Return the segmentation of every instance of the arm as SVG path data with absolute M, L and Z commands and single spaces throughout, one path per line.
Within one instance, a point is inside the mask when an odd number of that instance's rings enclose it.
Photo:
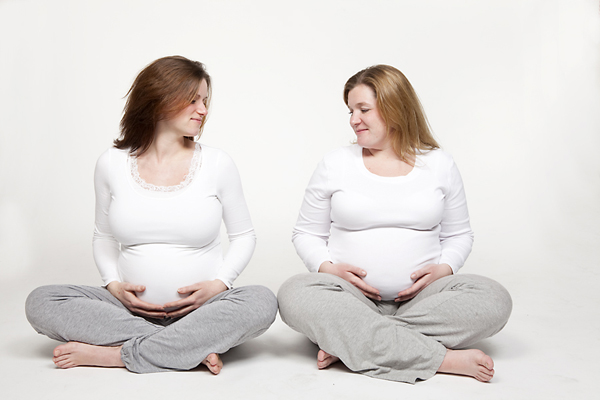
M 108 291 L 120 301 L 131 311 L 140 315 L 157 318 L 165 317 L 163 307 L 144 302 L 137 298 L 135 291 L 140 292 L 146 289 L 142 286 L 121 282 L 118 270 L 118 261 L 120 250 L 120 244 L 112 234 L 108 218 L 108 212 L 111 204 L 110 177 L 110 151 L 105 151 L 98 160 L 95 168 L 94 181 L 96 202 L 95 209 L 95 226 L 93 238 L 93 253 L 95 262 L 106 287 Z
M 221 267 L 216 278 L 224 283 L 229 289 L 233 282 L 245 268 L 250 261 L 256 245 L 256 238 L 249 212 L 245 200 L 240 177 L 237 169 L 232 159 L 227 154 L 222 153 L 219 159 L 218 180 L 219 186 L 217 190 L 217 195 L 223 206 L 223 219 L 227 232 L 230 244 Z
M 305 196 L 300 210 L 298 219 L 293 231 L 292 240 L 298 254 L 310 271 L 333 274 L 342 278 L 354 285 L 366 296 L 375 299 L 380 299 L 378 290 L 366 284 L 363 279 L 366 275 L 365 271 L 352 265 L 344 263 L 332 263 L 327 246 L 331 225 L 331 202 L 332 192 L 328 184 L 328 171 L 324 160 L 318 166 L 313 175 L 305 192 Z
M 438 264 L 430 264 L 414 272 L 410 278 L 416 281 L 410 288 L 399 293 L 395 301 L 404 301 L 412 298 L 434 281 L 448 275 L 456 273 L 463 265 L 471 250 L 473 242 L 473 233 L 470 226 L 469 217 L 465 193 L 461 177 L 457 167 L 451 158 L 447 167 L 448 172 L 445 186 L 444 209 L 440 226 L 441 257 Z
M 105 286 L 114 281 L 120 281 L 118 270 L 118 262 L 120 246 L 117 240 L 113 237 L 108 219 L 108 213 L 111 202 L 110 179 L 110 151 L 106 151 L 99 158 L 96 164 L 94 176 L 95 200 L 95 225 L 93 239 L 93 254 L 95 262 Z
M 325 262 L 332 262 L 327 246 L 330 233 L 331 222 L 331 199 L 332 193 L 328 186 L 328 178 L 327 169 L 324 161 L 321 161 L 314 172 L 306 189 L 304 198 L 300 209 L 298 218 L 292 234 L 292 241 L 298 254 L 310 272 L 318 272 L 321 266 Z
M 466 197 L 463 184 L 460 173 L 453 160 L 451 160 L 450 172 L 448 176 L 448 191 L 445 197 L 445 207 L 441 223 L 440 238 L 442 250 L 441 257 L 439 262 L 448 264 L 452 269 L 452 273 L 456 273 L 464 264 L 471 251 L 474 238 L 473 231 L 471 230 Z
M 256 239 L 249 212 L 246 204 L 238 171 L 232 159 L 224 153 L 220 153 L 216 169 L 217 195 L 223 207 L 223 219 L 230 243 L 222 265 L 215 280 L 200 282 L 177 290 L 181 294 L 191 294 L 184 299 L 166 304 L 165 308 L 174 310 L 167 314 L 171 317 L 180 317 L 198 308 L 215 295 L 232 287 L 233 282 L 248 264 L 254 251 Z

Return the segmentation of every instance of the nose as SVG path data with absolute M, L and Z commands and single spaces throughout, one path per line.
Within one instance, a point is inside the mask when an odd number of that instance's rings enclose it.
M 205 116 L 207 113 L 207 109 L 204 103 L 199 101 L 199 102 L 196 103 L 197 107 L 196 108 L 196 112 L 200 115 Z
M 358 115 L 358 113 L 352 113 L 350 117 L 350 124 L 353 126 L 357 126 L 359 125 L 361 121 Z

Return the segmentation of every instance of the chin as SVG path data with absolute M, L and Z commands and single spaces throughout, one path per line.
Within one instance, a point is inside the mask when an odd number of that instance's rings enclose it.
M 368 143 L 366 143 L 366 140 L 361 140 L 361 138 L 357 138 L 357 139 L 356 143 L 360 146 L 364 148 L 368 148 Z

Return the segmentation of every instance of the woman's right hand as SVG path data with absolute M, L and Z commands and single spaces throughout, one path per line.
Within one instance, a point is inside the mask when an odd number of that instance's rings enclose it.
M 367 275 L 366 271 L 352 265 L 344 263 L 334 263 L 327 261 L 321 264 L 318 271 L 322 273 L 327 273 L 338 276 L 352 284 L 356 287 L 366 296 L 375 300 L 382 300 L 378 290 L 364 282 L 363 279 Z
M 143 301 L 138 298 L 135 292 L 143 292 L 146 288 L 141 285 L 134 285 L 130 283 L 114 281 L 111 281 L 106 287 L 109 292 L 115 297 L 128 309 L 133 313 L 141 316 L 162 319 L 166 317 L 166 313 L 163 306 L 149 303 Z

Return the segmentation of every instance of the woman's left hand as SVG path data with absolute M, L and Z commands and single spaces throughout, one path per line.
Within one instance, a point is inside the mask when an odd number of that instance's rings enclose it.
M 172 310 L 167 312 L 167 317 L 175 318 L 184 316 L 200 307 L 208 300 L 214 296 L 228 289 L 226 285 L 219 279 L 217 279 L 210 281 L 204 281 L 178 289 L 178 293 L 184 295 L 190 293 L 190 295 L 186 298 L 165 304 L 164 307 L 167 310 Z
M 430 264 L 416 271 L 411 275 L 411 279 L 415 280 L 414 284 L 410 288 L 398 293 L 398 297 L 394 300 L 397 302 L 409 300 L 415 296 L 426 287 L 436 280 L 454 273 L 448 264 Z

